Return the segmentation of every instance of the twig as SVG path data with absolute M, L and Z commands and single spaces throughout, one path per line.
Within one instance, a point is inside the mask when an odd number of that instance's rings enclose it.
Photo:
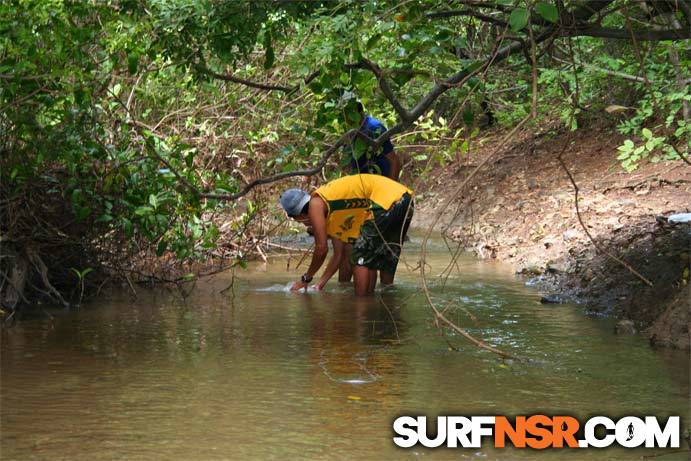
M 675 152 L 681 159 L 681 160 L 685 162 L 686 164 L 691 165 L 691 161 L 689 161 L 687 157 L 680 152 L 675 146 L 670 144 L 671 147 Z
M 601 68 L 591 64 L 576 61 L 572 62 L 565 61 L 552 55 L 552 59 L 558 62 L 572 66 L 581 66 L 592 69 L 599 72 L 603 73 L 607 75 L 613 76 L 638 83 L 645 83 L 645 79 L 641 77 L 610 70 L 610 69 Z
M 133 293 L 133 294 L 136 299 L 137 295 L 137 292 L 128 274 L 126 272 L 124 275 L 125 279 L 127 282 L 129 287 Z
M 308 252 L 306 249 L 297 247 L 291 247 L 274 243 L 266 241 L 265 240 L 264 245 L 284 250 L 293 252 L 300 253 L 300 254 Z
M 56 299 L 65 307 L 69 307 L 70 305 L 63 297 L 59 291 L 50 283 L 48 276 L 48 269 L 46 265 L 42 259 L 37 252 L 33 249 L 29 249 L 27 252 L 29 259 L 35 267 L 41 276 L 44 285 L 54 297 Z
M 268 91 L 278 91 L 290 94 L 298 90 L 302 84 L 307 85 L 318 76 L 321 74 L 319 70 L 313 72 L 302 80 L 304 81 L 290 87 L 281 85 L 267 84 L 255 82 L 229 74 L 220 74 L 200 64 L 196 64 L 195 69 L 199 72 L 219 80 L 229 81 L 235 83 L 241 84 L 253 88 Z
M 380 294 L 379 299 L 381 303 L 384 307 L 389 315 L 393 324 L 396 336 L 398 342 L 401 342 L 401 340 L 397 326 L 397 323 L 391 311 L 381 295 Z
M 429 291 L 425 274 L 425 263 L 427 248 L 427 244 L 434 228 L 441 218 L 445 210 L 453 201 L 457 200 L 469 182 L 483 166 L 490 162 L 508 140 L 531 118 L 529 114 L 511 130 L 499 143 L 493 152 L 489 155 L 470 173 L 456 190 L 447 198 L 428 228 L 421 245 L 421 284 L 428 304 L 434 313 L 436 322 L 442 322 L 467 339 L 478 347 L 489 351 L 506 358 L 510 358 L 523 361 L 518 357 L 489 345 L 482 341 L 477 339 L 451 321 L 437 308 L 431 298 Z
M 574 189 L 575 201 L 575 208 L 578 220 L 586 235 L 598 251 L 603 254 L 616 261 L 645 283 L 652 287 L 653 283 L 624 261 L 606 250 L 597 243 L 596 242 L 588 230 L 581 217 L 579 206 L 579 189 L 571 173 L 561 157 L 566 147 L 566 142 L 563 151 L 557 157 L 557 159 L 568 176 L 571 183 Z
M 200 196 L 204 198 L 231 201 L 235 200 L 245 195 L 257 186 L 272 183 L 287 178 L 299 176 L 311 176 L 321 171 L 330 157 L 336 152 L 339 147 L 352 140 L 354 136 L 358 135 L 358 130 L 353 129 L 345 133 L 337 142 L 324 152 L 320 160 L 315 167 L 307 169 L 281 173 L 266 177 L 256 179 L 249 183 L 240 191 L 234 194 L 201 193 Z
M 532 24 L 529 17 L 528 29 L 530 42 L 530 56 L 531 64 L 532 86 L 532 92 L 531 115 L 534 120 L 537 116 L 538 90 L 538 74 L 536 52 L 536 44 L 534 38 Z

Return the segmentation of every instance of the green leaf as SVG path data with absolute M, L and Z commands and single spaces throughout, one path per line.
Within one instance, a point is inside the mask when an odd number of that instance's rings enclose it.
M 367 145 L 364 140 L 360 139 L 361 138 L 356 138 L 353 144 L 353 150 L 352 155 L 355 160 L 358 160 L 366 153 L 367 149 Z
M 122 220 L 123 226 L 126 236 L 130 237 L 133 235 L 134 229 L 132 222 L 128 219 L 127 218 L 123 218 Z
M 324 87 L 321 82 L 317 81 L 319 80 L 313 80 L 309 85 L 309 87 L 313 93 L 318 95 L 322 93 Z
M 410 81 L 413 75 L 412 73 L 396 73 L 392 79 L 400 88 Z
M 135 53 L 129 53 L 127 56 L 127 61 L 128 71 L 130 75 L 133 75 L 137 73 L 139 62 L 139 54 Z
M 160 240 L 157 246 L 156 253 L 159 257 L 163 255 L 167 248 L 167 241 L 162 239 L 163 240 Z
M 515 33 L 521 30 L 527 26 L 529 14 L 527 9 L 523 8 L 515 8 L 511 13 L 509 20 L 509 24 L 511 28 Z
M 559 15 L 557 7 L 553 4 L 545 2 L 538 2 L 535 6 L 535 10 L 541 17 L 550 22 L 555 23 L 559 21 Z
M 369 51 L 378 43 L 382 36 L 382 34 L 381 33 L 377 33 L 368 39 L 368 40 L 365 47 L 367 51 Z
M 135 209 L 134 212 L 136 215 L 141 216 L 147 215 L 151 213 L 153 211 L 151 207 L 149 206 L 140 206 Z
M 463 37 L 457 37 L 454 41 L 454 46 L 461 49 L 469 47 L 468 46 L 467 38 Z
M 92 210 L 90 207 L 82 207 L 77 209 L 76 216 L 78 221 L 82 221 L 88 217 L 91 214 Z
M 453 35 L 451 30 L 447 29 L 442 29 L 438 33 L 437 32 L 436 39 L 440 41 L 445 41 L 449 40 L 452 36 Z
M 463 112 L 462 116 L 463 116 L 464 123 L 468 125 L 472 125 L 474 120 L 474 115 L 472 109 L 468 108 L 466 108 Z
M 190 149 L 185 153 L 184 158 L 185 163 L 188 168 L 191 168 L 193 165 L 194 158 L 196 154 L 196 149 Z
M 642 131 L 642 135 L 647 139 L 653 138 L 652 137 L 653 135 L 651 131 L 647 128 L 643 128 Z

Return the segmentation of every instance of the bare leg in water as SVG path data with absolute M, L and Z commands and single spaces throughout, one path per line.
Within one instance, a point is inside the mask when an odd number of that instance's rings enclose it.
M 340 262 L 339 269 L 338 281 L 342 283 L 350 282 L 353 274 L 353 270 L 350 262 L 350 258 L 352 251 L 352 244 L 344 244 L 344 249 L 342 257 Z
M 377 276 L 377 271 L 373 269 L 370 269 L 365 266 L 355 265 L 353 268 L 353 275 L 355 294 L 358 296 L 364 296 L 372 294 L 376 286 Z
M 387 286 L 393 285 L 394 280 L 394 276 L 395 274 L 390 272 L 380 271 L 380 281 L 382 285 Z

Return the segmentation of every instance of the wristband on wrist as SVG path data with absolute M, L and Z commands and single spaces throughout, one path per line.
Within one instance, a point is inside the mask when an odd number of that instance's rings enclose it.
M 310 283 L 313 279 L 313 276 L 308 276 L 307 274 L 303 274 L 301 277 L 301 282 L 306 284 Z

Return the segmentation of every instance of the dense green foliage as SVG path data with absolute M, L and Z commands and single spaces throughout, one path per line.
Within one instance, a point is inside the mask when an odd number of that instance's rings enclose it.
M 674 158 L 688 149 L 689 126 L 681 105 L 691 99 L 688 88 L 689 40 L 648 40 L 604 39 L 598 36 L 559 36 L 557 27 L 572 13 L 577 17 L 582 2 L 469 1 L 453 5 L 437 0 L 320 2 L 173 0 L 112 0 L 103 2 L 12 0 L 0 4 L 0 133 L 3 239 L 16 255 L 35 247 L 38 254 L 55 256 L 48 266 L 62 268 L 65 284 L 77 284 L 73 275 L 94 266 L 127 273 L 134 261 L 162 255 L 180 261 L 206 257 L 224 235 L 222 246 L 236 245 L 235 258 L 248 248 L 240 242 L 262 205 L 205 199 L 204 193 L 235 194 L 253 178 L 315 166 L 324 150 L 351 127 L 344 122 L 355 107 L 343 95 L 347 90 L 358 97 L 369 111 L 396 129 L 401 144 L 436 144 L 436 149 L 415 152 L 411 168 L 421 168 L 423 160 L 450 162 L 467 153 L 480 128 L 494 120 L 509 127 L 535 108 L 539 120 L 559 118 L 571 130 L 595 118 L 616 118 L 619 131 L 629 137 L 618 156 L 629 171 L 648 155 L 654 160 Z M 689 29 L 684 10 L 655 11 L 635 1 L 591 2 L 605 13 L 596 27 L 636 32 Z M 464 71 L 467 77 L 443 87 L 418 114 L 414 111 L 445 77 Z M 493 61 L 493 52 L 521 42 L 525 49 Z M 328 162 L 327 175 L 340 174 L 338 164 L 348 160 L 341 153 Z M 370 147 L 359 139 L 351 151 L 358 156 Z M 219 215 L 233 224 L 221 232 Z

